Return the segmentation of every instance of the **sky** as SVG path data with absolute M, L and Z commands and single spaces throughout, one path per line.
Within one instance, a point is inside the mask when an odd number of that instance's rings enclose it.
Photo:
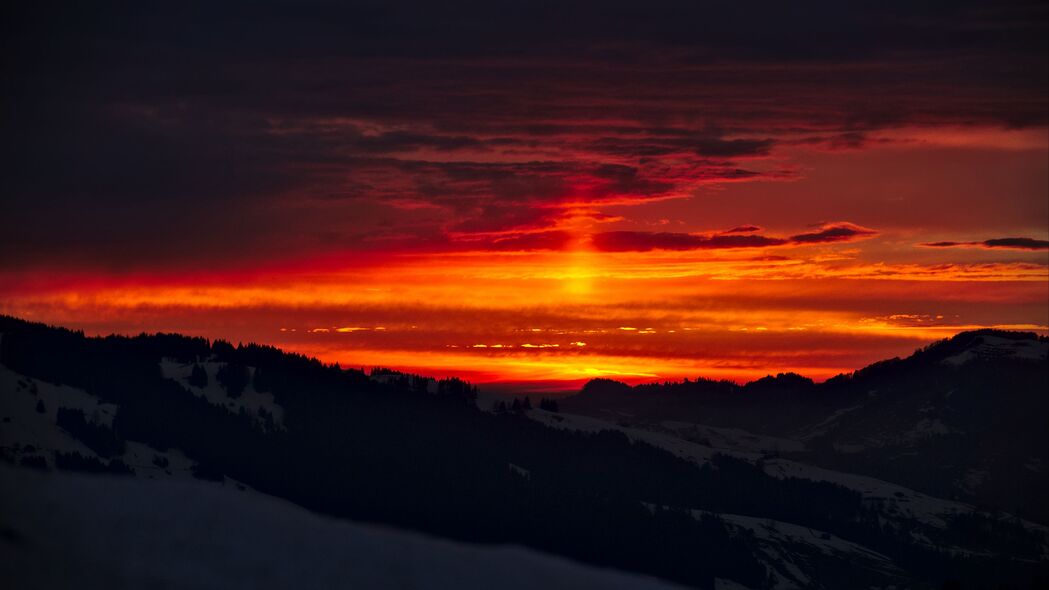
M 702 376 L 740 381 L 791 370 L 820 380 L 979 326 L 1049 331 L 1049 9 L 1045 2 L 962 2 L 528 2 L 224 3 L 220 6 L 32 5 L 3 8 L 3 94 L 0 191 L 0 313 L 106 334 L 164 331 L 275 345 L 350 367 L 389 367 L 437 376 L 457 375 L 494 388 L 570 389 L 595 376 L 638 382 Z

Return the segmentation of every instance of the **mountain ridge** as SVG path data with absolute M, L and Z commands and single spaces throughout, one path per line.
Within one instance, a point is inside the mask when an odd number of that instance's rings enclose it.
M 784 452 L 789 456 L 829 468 L 855 470 L 868 475 L 900 482 L 928 493 L 1017 512 L 1041 522 L 1049 523 L 1049 506 L 1043 499 L 1049 495 L 1049 443 L 1043 435 L 1045 418 L 1049 417 L 1049 339 L 1029 332 L 982 330 L 965 332 L 921 348 L 905 358 L 888 359 L 816 384 L 795 376 L 782 375 L 741 385 L 703 380 L 629 385 L 605 380 L 591 382 L 578 394 L 559 401 L 564 411 L 598 417 L 604 416 L 659 430 L 666 421 L 742 429 L 756 434 L 786 438 L 804 447 Z
M 745 393 L 777 390 L 791 393 L 807 389 L 820 389 L 820 385 L 833 384 L 878 373 L 886 368 L 920 362 L 945 361 L 962 352 L 979 338 L 992 337 L 1019 342 L 1030 342 L 1044 345 L 1049 351 L 1049 336 L 1042 336 L 1032 332 L 985 328 L 960 332 L 951 337 L 939 340 L 917 349 L 908 356 L 883 359 L 852 371 L 835 375 L 820 383 L 795 372 L 782 372 L 775 375 L 771 374 L 744 383 L 706 378 L 701 376 L 681 381 L 655 381 L 634 385 L 630 385 L 612 378 L 600 377 L 592 379 L 585 384 L 580 393 L 584 394 L 593 389 L 613 388 L 620 391 L 627 389 L 640 389 L 643 394 L 646 388 L 661 385 L 668 386 L 683 385 L 688 383 L 701 384 L 697 389 L 708 387 L 710 393 Z M 686 393 L 679 389 L 676 393 Z

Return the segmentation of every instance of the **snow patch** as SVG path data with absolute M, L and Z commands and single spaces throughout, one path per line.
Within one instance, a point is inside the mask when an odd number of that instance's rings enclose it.
M 943 359 L 944 364 L 959 366 L 978 359 L 994 359 L 1007 358 L 1031 360 L 1046 360 L 1049 356 L 1049 342 L 1045 342 L 1033 340 L 1016 340 L 994 336 L 984 335 L 975 339 L 970 347 L 959 354 Z
M 111 427 L 118 408 L 116 404 L 102 403 L 97 397 L 77 388 L 49 383 L 27 377 L 0 365 L 0 447 L 5 455 L 17 463 L 25 457 L 42 458 L 49 468 L 55 468 L 55 453 L 74 453 L 106 463 L 117 459 L 134 470 L 135 476 L 147 479 L 171 479 L 194 480 L 192 473 L 195 463 L 178 449 L 158 450 L 141 441 L 125 440 L 125 452 L 121 455 L 109 458 L 102 457 L 56 424 L 57 408 L 73 408 L 83 410 L 88 421 Z M 44 412 L 37 412 L 37 401 L 43 402 Z M 242 485 L 227 478 L 224 483 Z
M 509 469 L 514 473 L 520 476 L 525 479 L 530 479 L 530 470 L 524 468 L 517 465 L 513 463 L 508 463 Z
M 837 410 L 820 423 L 809 429 L 807 433 L 800 437 L 804 440 L 815 438 L 824 434 L 831 424 L 847 414 L 863 407 L 862 405 L 857 405 Z
M 843 443 L 833 442 L 831 445 L 834 451 L 837 452 L 846 454 L 863 452 L 868 448 L 866 445 L 853 443 Z
M 720 578 L 715 578 L 714 583 L 714 590 L 750 590 L 750 588 L 732 580 Z
M 931 419 L 926 418 L 918 422 L 915 426 L 906 436 L 918 439 L 939 435 L 948 434 L 953 431 L 945 425 L 942 421 L 937 418 Z
M 181 363 L 172 359 L 165 359 L 159 362 L 163 377 L 176 381 L 199 397 L 203 397 L 210 403 L 227 409 L 234 413 L 244 410 L 251 415 L 261 417 L 260 410 L 264 410 L 272 416 L 274 425 L 278 428 L 283 428 L 284 408 L 275 402 L 274 396 L 270 393 L 263 393 L 256 391 L 252 383 L 254 376 L 255 368 L 249 367 L 249 383 L 239 397 L 231 398 L 217 378 L 217 373 L 226 364 L 217 362 Z M 203 367 L 208 377 L 207 385 L 202 388 L 190 385 L 188 381 L 196 364 Z
M 977 488 L 981 485 L 988 475 L 988 472 L 984 470 L 969 469 L 961 479 L 960 484 L 964 489 L 970 493 L 974 493 Z
M 764 453 L 795 452 L 802 452 L 806 450 L 805 444 L 798 440 L 773 436 L 756 434 L 739 428 L 717 427 L 687 422 L 673 421 L 665 421 L 658 424 L 663 428 L 682 438 L 693 441 L 701 441 L 705 444 L 715 448 Z
M 56 416 L 59 408 L 74 408 L 83 410 L 88 420 L 110 426 L 118 408 L 115 404 L 102 403 L 95 397 L 81 390 L 63 385 L 57 385 L 26 377 L 0 364 L 0 446 L 13 457 L 26 456 L 41 456 L 52 467 L 54 452 L 78 453 L 86 457 L 98 457 L 91 449 L 56 425 Z M 37 411 L 42 406 L 43 412 Z
M 771 588 L 778 590 L 797 590 L 813 587 L 813 580 L 806 571 L 812 573 L 820 571 L 819 563 L 812 563 L 822 556 L 834 560 L 850 563 L 853 567 L 880 572 L 888 579 L 901 577 L 905 574 L 886 556 L 861 545 L 820 530 L 772 519 L 732 514 L 717 514 L 700 510 L 692 510 L 693 517 L 699 518 L 705 515 L 714 515 L 721 519 L 730 531 L 742 532 L 754 538 L 757 543 L 757 557 L 765 566 L 770 575 Z
M 562 413 L 554 413 L 532 410 L 525 412 L 528 417 L 551 427 L 572 431 L 597 432 L 608 430 L 621 432 L 631 440 L 644 442 L 668 451 L 679 457 L 701 464 L 708 462 L 714 455 L 723 454 L 755 461 L 764 455 L 757 453 L 739 452 L 726 449 L 716 449 L 711 446 L 685 440 L 676 435 L 663 432 L 655 432 L 642 428 L 628 427 L 585 416 Z
M 777 459 L 766 462 L 764 466 L 765 472 L 773 477 L 782 478 L 792 477 L 834 483 L 861 493 L 865 500 L 879 502 L 895 508 L 902 516 L 926 525 L 942 529 L 947 526 L 947 517 L 955 514 L 972 512 L 974 507 L 967 504 L 933 497 L 902 486 L 871 477 L 835 471 L 791 461 Z

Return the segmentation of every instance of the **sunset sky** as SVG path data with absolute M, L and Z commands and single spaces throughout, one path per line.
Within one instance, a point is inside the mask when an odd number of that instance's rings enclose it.
M 271 3 L 234 3 L 206 11 L 96 5 L 18 13 L 3 9 L 3 171 L 0 195 L 0 313 L 106 334 L 162 331 L 271 344 L 351 367 L 384 366 L 432 375 L 456 375 L 494 387 L 569 388 L 598 375 L 635 382 L 700 376 L 745 380 L 787 370 L 822 379 L 978 326 L 1049 331 L 1049 13 L 1045 2 L 839 2 L 594 3 L 380 3 L 286 9 Z

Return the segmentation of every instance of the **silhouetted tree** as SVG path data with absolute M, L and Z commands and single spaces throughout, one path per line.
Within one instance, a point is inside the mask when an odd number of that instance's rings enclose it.
M 206 370 L 199 364 L 194 364 L 191 374 L 187 382 L 191 386 L 199 388 L 205 388 L 208 384 L 209 379 Z
M 47 470 L 48 466 L 46 460 L 42 457 L 34 455 L 27 455 L 20 458 L 19 464 L 24 467 L 42 470 Z
M 86 457 L 76 452 L 65 453 L 61 452 L 55 452 L 55 465 L 59 470 L 82 471 L 92 473 L 108 473 L 122 475 L 129 475 L 135 472 L 119 459 L 112 459 L 108 464 L 93 457 Z
M 228 363 L 220 368 L 217 372 L 216 377 L 219 383 L 223 385 L 228 396 L 232 398 L 238 398 L 243 392 L 250 380 L 247 366 L 230 363 Z
M 115 435 L 114 431 L 107 426 L 87 421 L 84 413 L 81 409 L 58 408 L 56 412 L 56 424 L 68 432 L 102 457 L 111 457 L 117 455 L 122 455 L 125 451 L 125 443 Z

